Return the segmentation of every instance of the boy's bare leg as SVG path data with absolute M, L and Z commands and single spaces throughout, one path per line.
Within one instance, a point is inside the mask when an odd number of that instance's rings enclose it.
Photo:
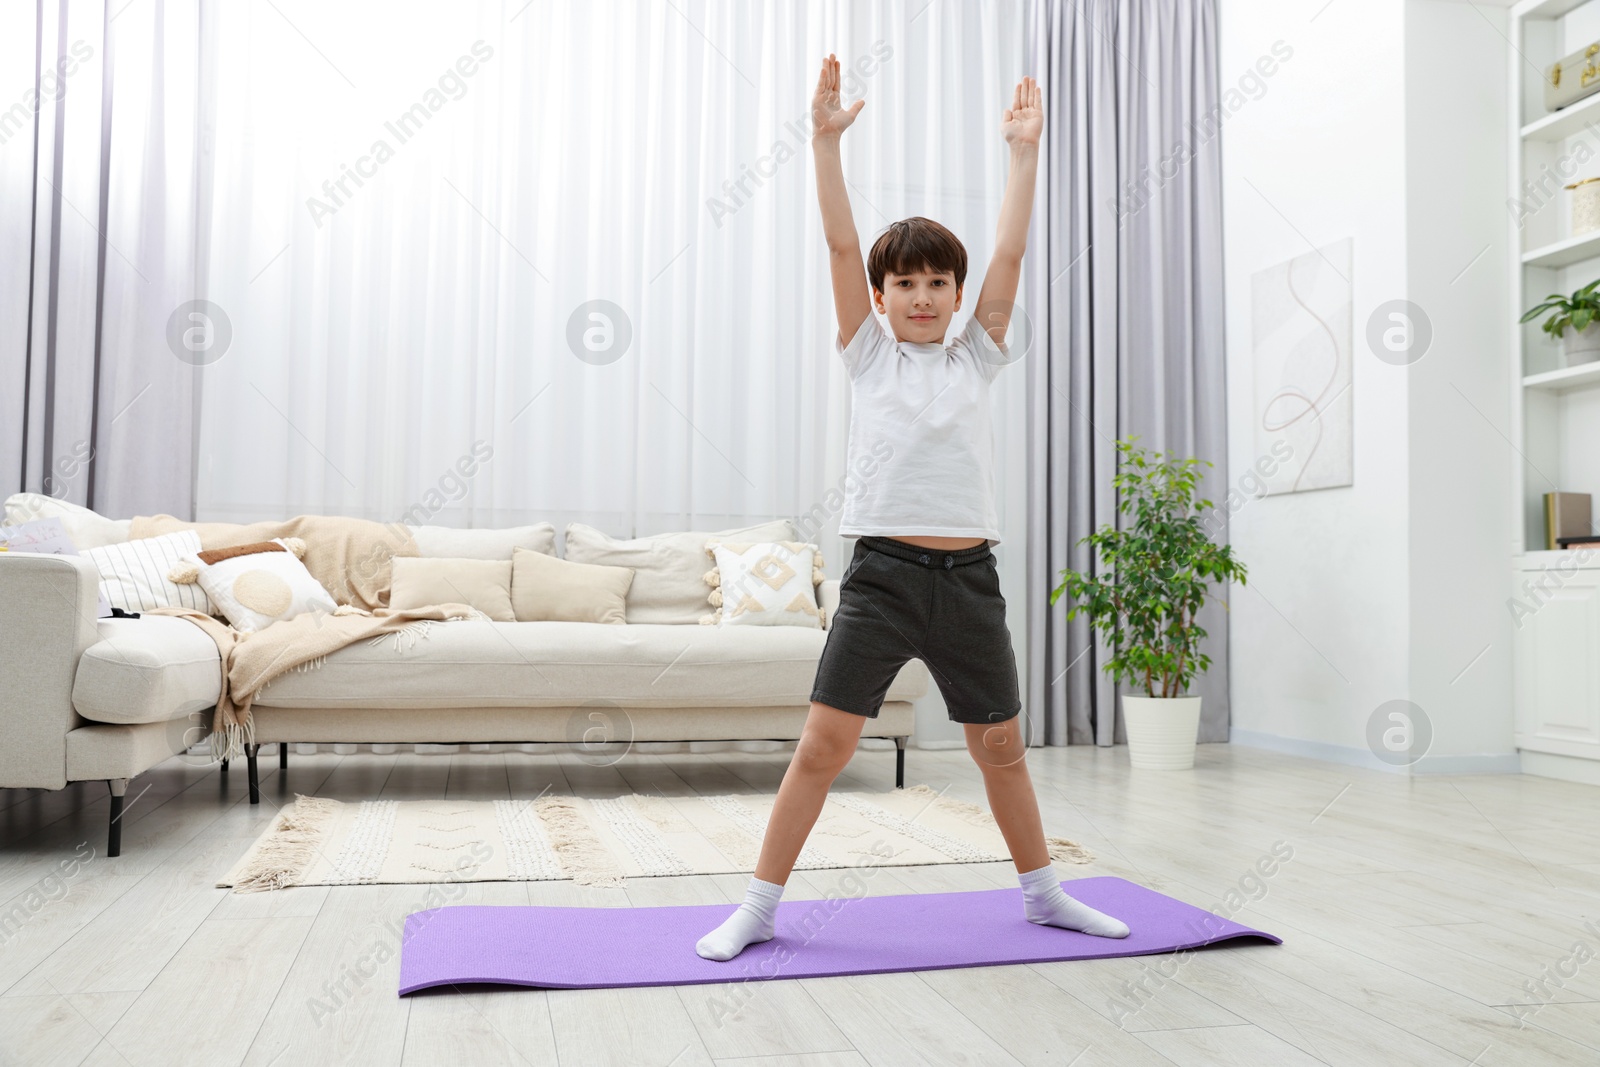
M 1036 870 L 1050 861 L 1036 795 L 1026 761 L 1026 748 L 1020 714 L 1006 721 L 990 724 L 963 724 L 968 751 L 983 773 L 985 788 L 991 811 L 1001 831 L 1019 873 Z
M 988 724 L 963 724 L 968 750 L 982 772 L 991 811 L 1011 853 L 1024 893 L 1025 916 L 1029 921 L 1114 938 L 1128 936 L 1128 925 L 1075 900 L 1063 891 L 1050 860 L 1036 795 L 1026 763 L 1026 749 L 1020 714 L 1003 722 Z
M 721 961 L 733 958 L 751 944 L 769 940 L 775 935 L 774 918 L 779 897 L 801 850 L 824 805 L 829 788 L 855 752 L 866 718 L 813 701 L 802 734 L 776 797 L 763 840 L 761 852 L 746 899 L 729 918 L 697 942 L 696 952 L 704 958 Z
M 778 790 L 755 871 L 756 877 L 777 884 L 785 883 L 811 830 L 819 816 L 830 787 L 855 753 L 867 718 L 813 701 L 795 752 Z

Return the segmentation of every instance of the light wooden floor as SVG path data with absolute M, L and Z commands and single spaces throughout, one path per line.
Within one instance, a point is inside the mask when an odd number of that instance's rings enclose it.
M 776 791 L 789 754 L 632 755 L 604 768 L 569 754 L 295 755 L 284 777 L 264 754 L 263 804 L 247 806 L 242 765 L 230 777 L 172 760 L 133 784 L 121 858 L 104 858 L 105 787 L 89 784 L 54 793 L 0 790 L 0 916 L 23 904 L 26 922 L 0 935 L 0 1062 L 26 1064 L 627 1064 L 792 1067 L 911 1064 L 1527 1065 L 1600 1063 L 1600 794 L 1596 788 L 1525 776 L 1408 779 L 1234 746 L 1203 745 L 1193 773 L 1129 772 L 1125 749 L 1037 748 L 1028 756 L 1049 831 L 1079 839 L 1099 856 L 1093 865 L 1056 864 L 1064 878 L 1114 873 L 1206 908 L 1226 909 L 1230 889 L 1249 901 L 1233 917 L 1283 936 L 1285 944 L 1210 948 L 1176 961 L 1162 956 L 746 984 L 735 1001 L 722 986 L 452 993 L 398 999 L 396 956 L 365 981 L 350 978 L 380 944 L 397 944 L 388 922 L 433 903 L 425 886 L 307 888 L 238 897 L 211 886 L 295 791 L 343 799 L 535 796 L 540 790 L 588 796 Z M 459 887 L 454 903 L 638 906 L 739 901 L 747 875 L 636 879 L 625 889 L 581 889 L 569 883 L 476 883 Z M 879 869 L 868 891 L 887 894 L 1016 886 L 1009 863 Z M 907 779 L 983 804 L 981 778 L 964 751 L 909 751 Z M 884 790 L 893 784 L 893 752 L 860 751 L 837 787 Z M 820 898 L 832 884 L 826 872 L 794 873 L 784 899 Z M 49 878 L 83 841 L 96 852 L 68 881 Z M 312 1009 L 342 977 L 352 996 L 330 1015 Z M 1251 872 L 1275 847 L 1293 854 L 1265 879 Z

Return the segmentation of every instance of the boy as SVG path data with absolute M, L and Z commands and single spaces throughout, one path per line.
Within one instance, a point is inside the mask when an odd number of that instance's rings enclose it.
M 915 655 L 927 664 L 983 775 L 989 804 L 1019 873 L 1026 920 L 1109 937 L 1127 937 L 1128 926 L 1065 895 L 1051 865 L 1019 727 L 1020 693 L 992 546 L 1000 541 L 993 495 L 988 386 L 1009 355 L 1003 341 L 1014 301 L 1032 203 L 1043 122 L 1041 91 L 1030 76 L 1019 84 L 1000 128 L 1012 151 L 994 253 L 972 320 L 949 347 L 942 343 L 952 316 L 961 306 L 967 259 L 961 243 L 943 225 L 918 217 L 895 223 L 875 242 L 865 266 L 871 292 L 862 286 L 863 262 L 840 163 L 840 138 L 865 104 L 840 107 L 838 60 L 824 60 L 813 100 L 814 156 L 839 329 L 836 345 L 851 377 L 853 404 L 848 450 L 853 461 L 870 447 L 882 463 L 860 492 L 848 497 L 839 533 L 858 538 L 816 675 L 808 718 L 774 805 L 747 898 L 727 921 L 696 943 L 703 958 L 728 961 L 750 944 L 772 939 L 777 900 L 834 781 L 854 753 L 865 719 L 874 717 L 904 661 Z M 886 335 L 872 315 L 874 308 L 888 317 L 894 336 Z

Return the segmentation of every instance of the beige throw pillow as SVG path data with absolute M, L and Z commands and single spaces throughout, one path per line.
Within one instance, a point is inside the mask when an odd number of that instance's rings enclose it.
M 520 621 L 563 621 L 626 624 L 626 596 L 636 573 L 629 567 L 577 563 L 519 547 L 514 550 L 512 564 L 512 601 L 515 618 Z
M 482 611 L 493 621 L 516 622 L 511 600 L 512 561 L 447 558 L 417 558 L 396 556 L 394 560 L 389 605 L 391 609 L 413 608 L 445 603 L 463 603 Z
M 627 594 L 626 611 L 628 624 L 662 623 L 698 625 L 706 610 L 707 539 L 715 538 L 744 541 L 792 541 L 798 539 L 792 523 L 786 518 L 744 528 L 720 531 L 692 531 L 667 533 L 626 540 L 613 538 L 596 528 L 579 522 L 567 525 L 563 557 L 568 561 L 632 568 L 636 573 Z

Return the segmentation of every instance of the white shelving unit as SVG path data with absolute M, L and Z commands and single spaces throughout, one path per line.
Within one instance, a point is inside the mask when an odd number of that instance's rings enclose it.
M 1600 275 L 1600 232 L 1571 233 L 1569 182 L 1600 175 L 1600 92 L 1550 114 L 1543 105 L 1543 74 L 1556 60 L 1600 40 L 1600 0 L 1524 0 L 1510 10 L 1511 175 L 1509 199 L 1512 294 L 1511 381 L 1519 384 L 1512 406 L 1510 438 L 1520 458 L 1513 466 L 1510 597 L 1534 610 L 1518 616 L 1515 632 L 1516 741 L 1527 771 L 1600 782 L 1600 552 L 1546 551 L 1543 495 L 1549 491 L 1590 492 L 1600 509 L 1600 362 L 1565 366 L 1560 345 L 1541 331 L 1539 320 L 1521 325 L 1521 314 L 1551 293 L 1569 293 Z
M 1524 377 L 1522 383 L 1525 389 L 1561 393 L 1574 389 L 1588 387 L 1600 382 L 1600 362 L 1545 372 Z
M 1588 97 L 1525 125 L 1521 128 L 1521 136 L 1524 141 L 1555 143 L 1562 141 L 1582 131 L 1588 123 L 1600 119 L 1600 97 Z
M 1523 253 L 1522 262 L 1524 266 L 1559 268 L 1583 262 L 1600 254 L 1600 229 L 1575 236 Z M 1595 99 L 1600 100 L 1600 94 Z
M 1536 2 L 1524 3 L 1517 6 L 1516 17 L 1528 19 L 1557 19 L 1584 5 L 1588 0 L 1536 0 Z

